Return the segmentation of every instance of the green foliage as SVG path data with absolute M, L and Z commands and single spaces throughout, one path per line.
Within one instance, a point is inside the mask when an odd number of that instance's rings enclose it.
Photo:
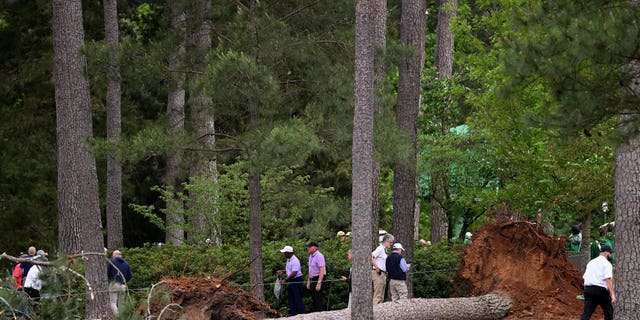
M 461 241 L 452 242 L 442 241 L 436 245 L 422 248 L 417 248 L 414 252 L 414 262 L 411 267 L 414 274 L 414 297 L 427 298 L 450 298 L 454 291 L 458 293 L 454 280 L 463 257 L 463 250 L 464 246 Z

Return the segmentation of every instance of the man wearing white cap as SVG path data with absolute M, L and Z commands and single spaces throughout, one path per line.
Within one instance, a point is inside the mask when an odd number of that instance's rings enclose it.
M 288 299 L 290 310 L 289 316 L 293 316 L 299 314 L 304 314 L 305 312 L 304 304 L 302 299 L 303 277 L 301 270 L 301 265 L 299 259 L 294 255 L 292 246 L 286 246 L 280 250 L 287 259 L 286 270 L 276 270 L 278 275 L 286 274 L 286 278 L 282 280 L 283 284 L 287 284 L 288 288 Z
M 402 245 L 397 242 L 393 244 L 391 256 L 390 254 L 386 260 L 386 268 L 389 280 L 389 290 L 392 301 L 408 298 L 408 291 L 406 283 L 406 272 L 408 271 L 409 267 L 404 258 L 401 254 L 404 250 Z

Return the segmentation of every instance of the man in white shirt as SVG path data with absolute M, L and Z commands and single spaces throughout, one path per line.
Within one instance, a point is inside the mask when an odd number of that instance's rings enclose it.
M 43 268 L 41 265 L 34 264 L 29 270 L 26 277 L 25 276 L 24 288 L 23 290 L 35 301 L 39 301 L 41 296 L 40 295 L 40 291 L 42 288 L 42 280 L 38 277 Z M 42 253 L 38 252 L 37 261 L 45 262 L 49 260 L 45 256 L 46 254 L 43 250 Z
M 281 251 L 287 260 L 285 270 L 277 270 L 277 274 L 286 276 L 281 282 L 288 285 L 288 299 L 290 310 L 289 316 L 306 313 L 302 296 L 304 279 L 301 270 L 301 265 L 299 259 L 295 256 L 293 248 L 290 246 L 285 246 Z
M 589 320 L 597 307 L 600 305 L 604 312 L 605 320 L 613 320 L 613 305 L 616 301 L 612 279 L 613 268 L 610 262 L 612 251 L 611 247 L 607 245 L 602 245 L 600 249 L 600 255 L 590 261 L 587 265 L 584 277 L 584 312 L 579 320 Z
M 372 273 L 373 285 L 373 304 L 383 303 L 384 297 L 387 279 L 386 261 L 387 257 L 386 249 L 392 245 L 395 239 L 393 235 L 388 233 L 383 236 L 382 241 L 378 247 L 372 252 L 371 263 L 373 267 Z

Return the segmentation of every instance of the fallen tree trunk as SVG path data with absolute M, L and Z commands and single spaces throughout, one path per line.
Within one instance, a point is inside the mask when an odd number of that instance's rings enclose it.
M 431 299 L 416 298 L 385 303 L 374 305 L 373 309 L 374 315 L 374 319 L 385 320 L 403 320 L 407 319 L 424 320 L 492 320 L 504 318 L 510 310 L 512 303 L 511 299 L 505 296 L 497 294 L 488 294 L 483 296 L 463 298 Z M 351 319 L 350 309 L 343 309 L 334 311 L 320 312 L 300 315 L 277 319 L 298 320 L 340 320 Z

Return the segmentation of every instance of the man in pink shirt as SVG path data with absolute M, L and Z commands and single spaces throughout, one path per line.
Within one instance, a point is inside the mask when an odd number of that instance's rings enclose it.
M 322 282 L 326 274 L 326 265 L 324 255 L 318 251 L 318 244 L 315 242 L 310 242 L 307 247 L 309 255 L 308 265 L 309 267 L 309 271 L 306 288 L 311 291 L 311 294 L 314 305 L 314 311 L 323 311 L 324 309 L 322 286 Z

